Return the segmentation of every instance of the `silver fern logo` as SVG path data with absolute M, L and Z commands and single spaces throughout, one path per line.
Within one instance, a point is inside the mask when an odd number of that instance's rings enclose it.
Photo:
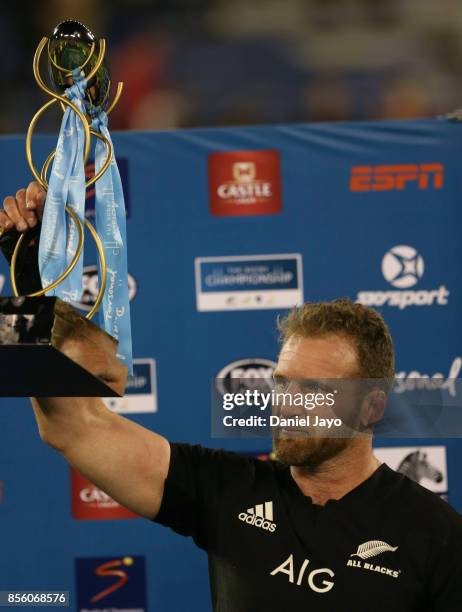
M 394 578 L 400 578 L 401 570 L 378 565 L 368 560 L 386 552 L 394 552 L 398 550 L 398 546 L 394 547 L 386 542 L 379 540 L 373 540 L 362 543 L 358 547 L 356 553 L 351 554 L 349 559 L 347 560 L 346 565 L 348 567 L 369 571 Z
M 395 552 L 399 547 L 394 547 L 383 541 L 373 540 L 374 541 L 369 541 L 359 545 L 356 553 L 350 555 L 350 557 L 358 557 L 364 560 L 373 557 L 377 556 L 385 552 Z

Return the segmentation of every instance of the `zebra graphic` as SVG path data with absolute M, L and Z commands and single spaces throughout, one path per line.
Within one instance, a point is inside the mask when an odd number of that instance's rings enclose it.
M 427 458 L 427 454 L 419 449 L 408 454 L 400 463 L 396 471 L 405 475 L 418 483 L 424 478 L 426 478 L 436 483 L 441 483 L 443 480 L 443 473 L 434 466 L 429 463 Z

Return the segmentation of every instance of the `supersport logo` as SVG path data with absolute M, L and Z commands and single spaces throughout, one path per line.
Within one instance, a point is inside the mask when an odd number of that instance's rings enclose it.
M 128 576 L 126 572 L 121 569 L 114 569 L 119 568 L 124 565 L 127 566 L 131 566 L 135 561 L 130 557 L 125 557 L 122 559 L 115 559 L 104 563 L 95 569 L 95 575 L 102 577 L 117 577 L 120 579 L 91 598 L 91 603 L 95 603 L 123 587 L 128 582 Z
M 351 168 L 350 183 L 350 191 L 381 191 L 404 190 L 409 182 L 416 182 L 420 190 L 431 189 L 442 189 L 444 182 L 444 166 L 440 163 L 422 163 L 424 164 L 387 165 L 365 166 L 354 166 Z

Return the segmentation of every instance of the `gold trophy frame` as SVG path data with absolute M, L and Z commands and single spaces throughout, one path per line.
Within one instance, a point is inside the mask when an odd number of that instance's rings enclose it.
M 86 218 L 80 219 L 71 206 L 64 206 L 77 230 L 77 247 L 65 271 L 49 285 L 26 295 L 19 295 L 16 275 L 18 257 L 27 233 L 22 233 L 16 242 L 10 264 L 10 274 L 14 297 L 0 297 L 0 360 L 4 374 L 0 396 L 17 397 L 70 397 L 74 396 L 105 397 L 123 396 L 128 369 L 117 358 L 118 341 L 90 320 L 100 307 L 106 289 L 107 267 L 102 241 L 94 227 Z M 90 61 L 95 62 L 88 75 L 84 75 L 88 85 L 85 99 L 94 104 L 92 97 L 95 92 L 97 105 L 107 107 L 106 114 L 110 114 L 121 97 L 123 84 L 119 82 L 112 102 L 108 104 L 111 87 L 110 76 L 99 81 L 97 74 L 103 63 L 106 47 L 104 39 L 93 39 L 87 55 L 81 65 L 73 70 L 59 66 L 50 52 L 50 38 L 43 37 L 37 47 L 33 61 L 33 74 L 38 85 L 50 98 L 35 114 L 30 123 L 26 137 L 26 158 L 33 175 L 44 190 L 48 190 L 47 175 L 57 150 L 51 151 L 39 171 L 34 164 L 32 156 L 32 138 L 38 121 L 44 112 L 57 103 L 64 113 L 68 107 L 77 115 L 83 126 L 85 140 L 83 162 L 87 162 L 90 154 L 92 136 L 103 141 L 106 153 L 102 167 L 85 184 L 85 190 L 97 181 L 108 169 L 113 159 L 113 149 L 110 141 L 91 127 L 91 117 L 83 112 L 67 97 L 56 92 L 46 85 L 40 73 L 40 61 L 46 46 L 49 63 L 62 75 L 60 86 L 73 85 L 72 78 L 76 70 L 83 71 Z M 56 287 L 72 272 L 83 253 L 85 226 L 96 244 L 100 267 L 98 295 L 86 317 L 79 313 L 68 303 L 56 297 L 44 296 L 47 292 Z M 104 90 L 91 90 L 93 86 L 108 88 Z M 101 362 L 106 369 L 101 373 Z M 84 28 L 79 22 L 70 22 Z M 76 343 L 80 350 L 75 350 Z
M 109 140 L 91 128 L 87 119 L 83 112 L 65 96 L 57 94 L 46 85 L 40 73 L 40 61 L 43 50 L 47 46 L 47 54 L 50 62 L 67 77 L 73 77 L 68 69 L 59 66 L 52 58 L 49 47 L 50 39 L 43 36 L 36 50 L 33 62 L 33 73 L 36 81 L 40 88 L 51 97 L 36 113 L 30 123 L 26 137 L 26 158 L 32 173 L 35 178 L 46 192 L 48 188 L 47 175 L 50 165 L 56 155 L 56 149 L 50 153 L 44 163 L 39 173 L 32 159 L 32 138 L 37 123 L 42 114 L 59 101 L 63 112 L 67 106 L 74 111 L 82 123 L 85 136 L 84 161 L 86 165 L 90 154 L 91 146 L 91 135 L 103 141 L 106 147 L 106 159 L 100 170 L 84 184 L 86 189 L 97 181 L 108 169 L 113 157 L 113 149 Z M 48 286 L 38 291 L 29 294 L 25 297 L 37 297 L 42 296 L 59 285 L 71 273 L 82 254 L 84 242 L 84 226 L 73 210 L 66 205 L 65 209 L 76 226 L 78 234 L 78 244 L 73 258 L 64 272 Z M 83 222 L 95 242 L 100 263 L 101 277 L 99 281 L 99 291 L 94 305 L 85 317 L 91 319 L 98 310 L 105 292 L 107 276 L 106 260 L 101 240 L 92 224 L 85 218 Z M 19 296 L 16 280 L 16 263 L 25 235 L 21 234 L 16 244 L 11 261 L 10 269 L 11 283 L 14 295 Z M 88 84 L 99 69 L 104 59 L 106 46 L 104 39 L 99 39 L 99 51 L 95 65 L 86 78 Z M 123 88 L 123 83 L 119 81 L 113 100 L 106 111 L 107 115 L 113 110 L 120 98 Z M 83 70 L 95 53 L 96 46 L 93 42 L 89 55 L 78 70 Z M 110 94 L 110 81 L 103 100 L 106 100 Z

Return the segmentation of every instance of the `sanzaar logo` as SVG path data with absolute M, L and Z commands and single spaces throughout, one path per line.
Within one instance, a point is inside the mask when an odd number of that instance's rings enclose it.
M 84 267 L 83 274 L 83 291 L 81 299 L 79 302 L 74 302 L 75 307 L 88 311 L 92 308 L 95 303 L 98 293 L 98 269 L 96 265 L 93 265 Z M 137 285 L 135 280 L 132 275 L 128 274 L 128 295 L 130 302 L 134 298 L 137 292 Z
M 430 290 L 426 289 L 415 290 L 410 288 L 417 284 L 419 280 L 423 275 L 425 267 L 423 257 L 413 247 L 406 245 L 399 245 L 392 248 L 383 256 L 381 269 L 383 276 L 387 282 L 397 289 L 396 290 L 376 291 L 360 291 L 357 296 L 357 302 L 367 306 L 382 306 L 386 305 L 403 309 L 409 306 L 447 305 L 449 292 L 443 284 L 437 289 Z

